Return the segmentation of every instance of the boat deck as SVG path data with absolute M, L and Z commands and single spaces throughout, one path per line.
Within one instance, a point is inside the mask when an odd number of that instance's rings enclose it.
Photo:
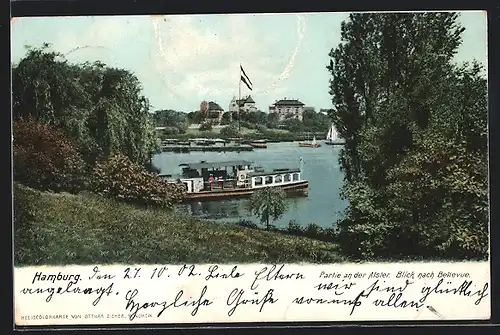
M 229 198 L 251 196 L 254 192 L 260 188 L 241 187 L 229 188 L 216 188 L 218 187 L 206 190 L 195 193 L 191 193 L 187 194 L 185 200 L 200 200 L 204 199 L 225 198 Z M 281 185 L 274 185 L 271 187 L 280 187 L 286 192 L 290 194 L 307 194 L 308 182 L 309 181 L 303 180 L 296 182 L 283 184 Z

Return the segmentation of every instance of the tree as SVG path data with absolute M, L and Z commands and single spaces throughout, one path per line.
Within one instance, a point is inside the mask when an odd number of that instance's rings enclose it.
M 239 136 L 239 133 L 237 127 L 233 125 L 229 125 L 221 129 L 220 134 L 221 136 L 228 137 L 235 137 Z
M 274 221 L 280 218 L 285 212 L 287 208 L 285 200 L 286 196 L 285 192 L 281 188 L 273 187 L 266 187 L 258 190 L 253 194 L 252 194 L 249 205 L 249 209 L 252 214 L 259 216 L 261 223 L 266 223 L 266 229 L 270 230 L 270 220 Z
M 476 64 L 460 67 L 453 63 L 453 58 L 461 41 L 461 34 L 464 30 L 458 22 L 458 13 L 404 13 L 398 14 L 353 14 L 341 26 L 342 43 L 330 52 L 331 61 L 327 68 L 332 76 L 330 84 L 333 106 L 330 115 L 340 135 L 347 141 L 340 155 L 340 165 L 346 176 L 342 192 L 350 202 L 344 218 L 337 223 L 339 230 L 339 242 L 344 251 L 354 256 L 373 257 L 440 256 L 454 258 L 486 257 L 487 253 L 487 119 L 486 80 L 480 75 L 481 67 Z M 473 168 L 469 173 L 459 167 L 460 163 Z
M 283 121 L 283 128 L 287 130 L 294 133 L 298 133 L 304 131 L 304 127 L 303 123 L 299 120 L 294 118 L 290 118 Z
M 331 124 L 330 117 L 321 113 L 318 113 L 313 110 L 307 110 L 303 112 L 303 117 L 302 121 L 303 125 L 305 131 L 318 132 L 326 132 L 329 128 Z
M 29 49 L 26 56 L 12 68 L 13 117 L 17 119 L 30 116 L 42 122 L 61 128 L 78 143 L 87 161 L 94 162 L 98 156 L 114 153 L 123 153 L 135 162 L 143 164 L 149 160 L 151 153 L 158 150 L 154 126 L 150 120 L 148 100 L 141 93 L 141 84 L 134 74 L 126 70 L 108 67 L 99 62 L 78 64 L 69 64 L 60 53 L 50 51 L 47 44 L 42 47 Z
M 172 127 L 177 129 L 177 133 L 186 133 L 188 126 L 188 115 L 183 112 L 171 110 L 158 110 L 153 113 L 153 119 L 156 127 Z
M 211 131 L 213 128 L 211 124 L 212 123 L 206 122 L 204 123 L 202 123 L 199 128 L 200 131 Z
M 269 113 L 267 116 L 267 127 L 272 129 L 273 128 L 277 128 L 278 126 L 278 124 L 279 118 L 277 113 Z
M 230 124 L 231 120 L 231 112 L 225 112 L 222 117 L 221 120 L 221 125 L 226 125 Z
M 198 124 L 202 122 L 203 118 L 200 111 L 192 111 L 194 112 L 189 112 L 187 116 L 189 121 L 189 123 L 194 124 Z

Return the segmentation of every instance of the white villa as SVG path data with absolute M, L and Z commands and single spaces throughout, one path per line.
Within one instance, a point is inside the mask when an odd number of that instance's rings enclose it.
M 255 102 L 251 96 L 250 95 L 240 100 L 239 100 L 235 97 L 234 96 L 229 105 L 228 111 L 233 112 L 237 112 L 239 107 L 241 112 L 253 112 L 257 111 L 257 109 L 255 105 Z
M 287 119 L 294 118 L 302 121 L 304 109 L 305 104 L 300 101 L 296 99 L 289 99 L 285 98 L 275 102 L 272 106 L 269 107 L 269 113 L 277 113 L 278 117 L 278 121 L 283 121 Z

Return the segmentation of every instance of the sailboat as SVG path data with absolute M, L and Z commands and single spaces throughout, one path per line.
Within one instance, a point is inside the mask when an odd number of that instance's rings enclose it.
M 330 145 L 343 145 L 344 143 L 345 142 L 340 139 L 339 138 L 338 133 L 335 128 L 334 124 L 332 124 L 327 134 L 326 140 L 325 144 Z
M 320 144 L 316 142 L 316 139 L 314 135 L 312 142 L 299 142 L 299 147 L 307 147 L 316 148 L 321 146 Z

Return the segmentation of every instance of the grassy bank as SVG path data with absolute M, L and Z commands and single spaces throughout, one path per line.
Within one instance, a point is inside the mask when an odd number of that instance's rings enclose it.
M 268 232 L 239 226 L 235 224 L 224 225 L 202 220 L 172 212 L 140 208 L 89 194 L 82 195 L 58 194 L 40 192 L 16 184 L 14 189 L 15 215 L 15 265 L 36 265 L 134 263 L 185 263 L 289 262 L 312 262 L 317 263 L 338 262 L 343 260 L 333 244 L 302 237 L 290 236 L 275 232 Z

